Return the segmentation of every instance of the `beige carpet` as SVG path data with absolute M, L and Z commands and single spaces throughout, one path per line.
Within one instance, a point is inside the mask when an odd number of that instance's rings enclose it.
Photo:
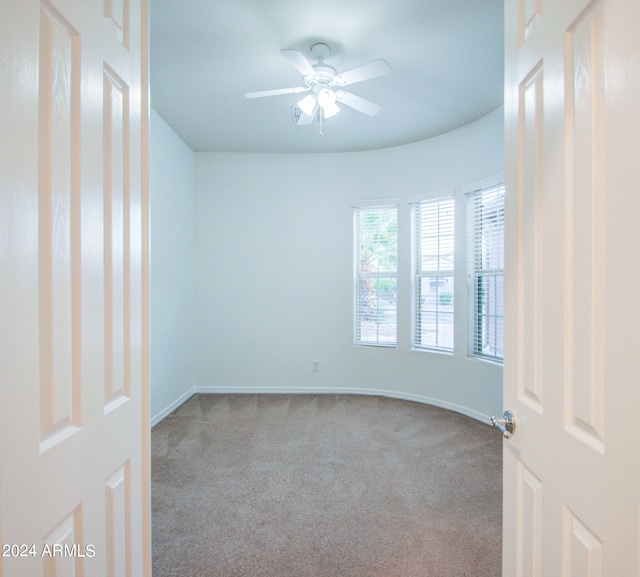
M 502 439 L 491 427 L 456 413 L 421 404 L 379 397 L 338 395 L 196 395 L 152 429 L 153 577 L 497 577 L 501 576 Z

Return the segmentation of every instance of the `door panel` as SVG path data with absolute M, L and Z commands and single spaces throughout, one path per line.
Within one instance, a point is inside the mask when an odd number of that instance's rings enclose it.
M 637 448 L 640 429 L 635 413 L 640 399 L 637 383 L 638 313 L 634 303 L 639 282 L 637 260 L 639 198 L 636 192 L 640 176 L 637 152 L 640 148 L 640 41 L 631 22 L 640 22 L 640 5 L 634 0 L 509 0 L 505 3 L 506 45 L 505 93 L 506 151 L 506 251 L 505 406 L 514 411 L 518 422 L 516 435 L 504 445 L 504 576 L 639 576 L 640 455 Z
M 82 421 L 81 407 L 80 308 L 79 282 L 80 266 L 80 183 L 78 178 L 81 164 L 80 151 L 80 36 L 73 28 L 50 4 L 41 3 L 39 24 L 38 141 L 35 157 L 38 163 L 38 238 L 39 330 L 40 413 L 41 417 L 40 448 L 46 450 L 79 429 Z
M 8 548 L 0 559 L 0 576 L 149 576 L 148 368 L 147 265 L 148 202 L 146 186 L 147 94 L 146 1 L 10 0 L 2 3 L 0 57 L 3 63 L 2 132 L 11 136 L 2 140 L 2 266 L 1 303 L 3 384 L 0 412 L 0 530 L 3 545 L 28 546 L 24 555 Z
M 567 222 L 570 232 L 566 236 L 566 271 L 567 293 L 572 296 L 567 307 L 567 339 L 569 363 L 566 384 L 566 429 L 599 452 L 604 453 L 604 313 L 605 253 L 604 225 L 606 221 L 605 186 L 604 121 L 604 4 L 599 2 L 588 7 L 570 27 L 566 35 L 566 102 L 567 166 L 568 180 L 566 190 Z

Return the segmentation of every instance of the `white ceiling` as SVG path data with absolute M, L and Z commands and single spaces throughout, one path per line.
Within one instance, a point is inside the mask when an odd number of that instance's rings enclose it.
M 503 0 L 182 0 L 152 0 L 151 5 L 151 106 L 194 151 L 273 152 L 339 152 L 383 148 L 418 141 L 459 127 L 480 118 L 503 104 Z M 279 53 L 282 48 L 302 50 L 313 63 L 309 47 L 319 41 L 329 44 L 333 53 L 325 60 L 341 73 L 382 57 L 391 65 L 392 73 L 349 86 L 347 90 L 382 105 L 382 110 L 372 118 L 343 105 L 340 113 L 325 122 L 323 136 L 319 135 L 317 125 L 295 126 L 290 109 L 301 96 L 294 94 L 246 100 L 243 93 L 304 85 L 301 74 Z

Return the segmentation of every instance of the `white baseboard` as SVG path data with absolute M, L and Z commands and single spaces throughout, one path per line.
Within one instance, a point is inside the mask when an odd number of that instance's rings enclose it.
M 402 392 L 382 390 L 353 388 L 319 388 L 315 389 L 290 387 L 221 387 L 210 386 L 206 387 L 195 387 L 188 391 L 151 419 L 151 428 L 197 393 L 208 394 L 331 394 L 348 394 L 378 396 L 393 398 L 421 403 L 438 407 L 464 415 L 489 425 L 490 417 L 472 409 L 453 403 L 429 397 Z
M 402 392 L 384 390 L 353 388 L 316 388 L 276 387 L 219 387 L 195 387 L 189 396 L 196 393 L 211 394 L 230 394 L 234 393 L 243 394 L 355 394 L 387 397 L 417 402 L 438 407 L 464 415 L 489 425 L 490 420 L 489 416 L 464 406 L 434 398 Z
M 196 393 L 196 389 L 192 388 L 177 399 L 167 407 L 152 417 L 150 423 L 152 427 L 156 425 L 168 415 L 179 407 L 184 403 Z

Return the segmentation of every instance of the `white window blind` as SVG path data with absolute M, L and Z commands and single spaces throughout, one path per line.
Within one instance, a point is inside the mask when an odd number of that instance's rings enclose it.
M 354 208 L 355 250 L 355 343 L 361 345 L 396 346 L 397 342 L 397 206 L 370 206 Z
M 469 355 L 501 362 L 503 358 L 504 313 L 504 201 L 505 189 L 503 183 L 472 192 L 468 196 L 468 245 L 470 316 L 470 334 Z
M 419 202 L 413 205 L 413 245 L 414 249 L 413 268 L 413 325 L 412 346 L 416 348 L 452 352 L 454 347 L 454 205 L 453 196 Z

